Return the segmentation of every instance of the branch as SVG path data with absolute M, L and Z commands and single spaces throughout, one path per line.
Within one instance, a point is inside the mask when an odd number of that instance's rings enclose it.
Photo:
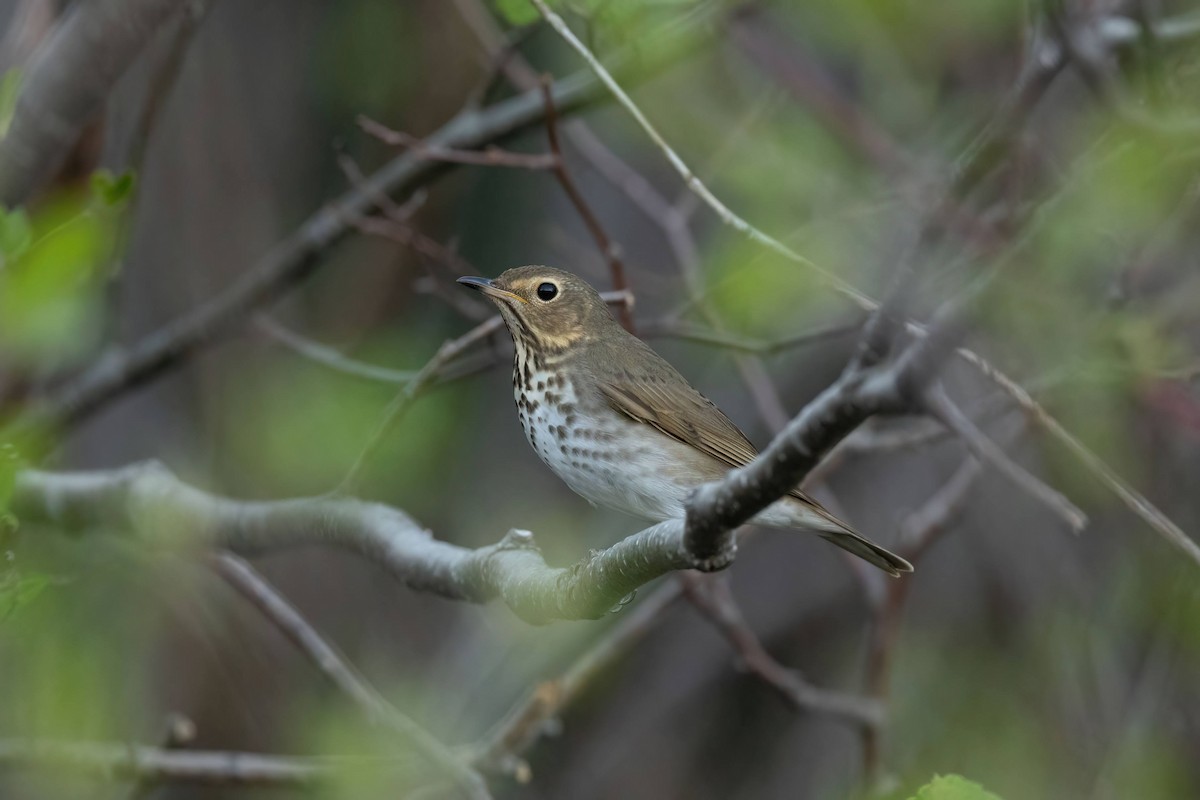
M 796 334 L 769 340 L 749 339 L 718 330 L 706 328 L 681 321 L 669 319 L 642 324 L 640 333 L 645 338 L 668 338 L 682 340 L 755 355 L 774 355 L 787 350 L 822 343 L 841 338 L 860 329 L 861 321 L 844 324 L 835 324 Z
M 356 122 L 362 130 L 387 145 L 406 148 L 425 159 L 463 165 L 516 168 L 541 171 L 554 169 L 556 161 L 555 155 L 508 152 L 489 145 L 481 151 L 456 149 L 428 144 L 418 137 L 392 129 L 364 115 L 359 115 Z
M 213 560 L 214 569 L 240 594 L 263 613 L 338 689 L 355 703 L 372 723 L 381 725 L 397 733 L 462 788 L 468 797 L 484 800 L 490 797 L 482 778 L 439 741 L 392 705 L 351 666 L 304 618 L 284 597 L 247 563 L 238 557 L 227 553 L 217 555 Z
M 177 0 L 92 0 L 74 7 L 35 52 L 23 73 L 22 85 L 8 131 L 0 141 L 0 207 L 16 207 L 26 203 L 67 156 L 85 126 L 98 112 L 116 83 L 154 34 L 168 22 L 172 15 L 188 4 Z
M 872 700 L 817 687 L 808 682 L 797 670 L 789 669 L 775 660 L 750 628 L 734 598 L 723 575 L 706 576 L 685 571 L 679 577 L 685 592 L 694 605 L 731 645 L 745 669 L 777 692 L 794 710 L 828 714 L 863 728 L 874 728 L 882 724 L 883 714 L 882 705 Z
M 497 314 L 485 320 L 462 336 L 444 343 L 433 357 L 400 391 L 385 410 L 383 417 L 376 430 L 345 477 L 339 489 L 343 493 L 351 491 L 355 488 L 363 472 L 369 465 L 388 436 L 402 420 L 411 404 L 422 391 L 440 378 L 445 367 L 475 344 L 488 338 L 502 327 L 504 320 Z
M 609 673 L 609 669 L 660 622 L 665 612 L 682 597 L 682 583 L 670 580 L 639 602 L 604 633 L 557 678 L 539 683 L 529 695 L 516 704 L 484 739 L 473 748 L 475 754 L 472 761 L 481 768 L 514 775 L 520 783 L 527 782 L 532 777 L 529 766 L 520 756 L 552 727 L 554 719 L 600 676 Z
M 187 717 L 179 714 L 170 714 L 165 721 L 163 733 L 161 739 L 161 748 L 166 751 L 178 750 L 186 747 L 196 738 L 196 727 L 193 721 Z M 128 800 L 144 800 L 152 795 L 157 787 L 156 782 L 139 777 L 134 783 L 128 796 Z
M 962 410 L 957 407 L 942 388 L 937 387 L 926 394 L 925 403 L 928 413 L 961 438 L 969 450 L 977 459 L 991 465 L 1015 485 L 1028 493 L 1047 507 L 1066 522 L 1076 533 L 1086 527 L 1087 515 L 1061 493 L 1049 486 L 1015 462 L 997 445 L 988 438 Z
M 587 203 L 567 168 L 558 133 L 558 116 L 550 88 L 552 82 L 549 76 L 544 76 L 540 83 L 546 110 L 546 126 L 548 142 L 553 156 L 552 171 L 585 225 L 609 267 L 615 292 L 629 290 L 619 246 L 608 236 L 598 218 Z M 626 306 L 619 309 L 618 317 L 627 331 L 635 332 L 631 309 Z
M 594 619 L 603 616 L 638 587 L 670 571 L 692 567 L 693 561 L 682 546 L 682 521 L 668 521 L 639 532 L 567 569 L 546 566 L 529 531 L 511 531 L 497 544 L 472 550 L 437 540 L 404 512 L 386 505 L 330 496 L 263 502 L 239 501 L 210 494 L 181 482 L 162 465 L 148 462 L 108 471 L 61 473 L 26 471 L 19 475 L 11 509 L 25 524 L 43 523 L 71 530 L 118 530 L 150 543 L 177 535 L 189 536 L 198 545 L 252 554 L 316 543 L 344 548 L 374 563 L 411 588 L 457 600 L 481 603 L 500 598 L 524 620 L 540 624 L 555 619 Z
M 21 740 L 0 740 L 0 764 L 21 767 L 46 767 L 111 780 L 132 780 L 142 783 L 170 782 L 228 786 L 306 786 L 333 776 L 337 762 L 330 760 L 236 752 L 175 750 L 120 743 L 111 744 L 83 742 Z

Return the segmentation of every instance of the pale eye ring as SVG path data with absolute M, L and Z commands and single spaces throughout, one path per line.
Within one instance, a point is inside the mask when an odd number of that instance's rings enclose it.
M 538 298 L 544 302 L 548 302 L 554 299 L 558 294 L 559 290 L 557 285 L 551 282 L 543 282 L 537 287 L 536 292 Z

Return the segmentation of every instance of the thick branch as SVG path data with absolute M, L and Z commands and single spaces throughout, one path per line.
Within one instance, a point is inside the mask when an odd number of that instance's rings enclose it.
M 171 15 L 187 5 L 183 0 L 92 0 L 77 4 L 37 50 L 23 74 L 22 86 L 8 132 L 0 142 L 0 206 L 15 207 L 24 204 L 67 156 L 84 126 L 96 115 L 115 84 L 156 31 L 170 19 Z
M 111 528 L 149 541 L 179 540 L 251 554 L 308 544 L 344 547 L 377 564 L 411 588 L 459 600 L 484 603 L 498 597 L 529 622 L 600 617 L 638 587 L 667 572 L 693 565 L 682 546 L 682 521 L 670 521 L 648 528 L 567 569 L 547 566 L 527 531 L 511 531 L 497 544 L 473 550 L 437 540 L 404 512 L 381 504 L 327 497 L 261 502 L 241 502 L 213 495 L 182 483 L 163 466 L 150 462 L 110 471 L 68 473 L 24 472 L 19 477 L 11 508 L 24 523 L 46 523 L 72 529 Z

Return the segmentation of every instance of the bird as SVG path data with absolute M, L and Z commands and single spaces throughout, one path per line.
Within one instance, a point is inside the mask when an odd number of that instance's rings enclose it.
M 567 270 L 535 265 L 511 268 L 494 279 L 464 276 L 457 282 L 479 292 L 496 305 L 515 345 L 512 380 L 519 420 L 530 445 L 543 462 L 576 493 L 593 503 L 653 522 L 685 518 L 687 500 L 696 487 L 719 479 L 756 458 L 758 451 L 738 426 L 665 360 L 613 318 L 607 303 L 591 285 Z M 756 515 L 750 522 L 771 527 L 809 530 L 893 576 L 913 571 L 910 562 L 867 539 L 797 488 Z

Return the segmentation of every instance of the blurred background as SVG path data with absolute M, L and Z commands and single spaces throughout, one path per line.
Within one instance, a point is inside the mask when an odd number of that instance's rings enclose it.
M 1108 468 L 1190 535 L 1200 530 L 1200 272 L 1197 268 L 1200 20 L 1190 2 L 843 0 L 837 3 L 571 0 L 553 6 L 620 79 L 672 146 L 730 208 L 841 280 L 879 298 L 903 267 L 914 319 L 986 280 L 967 343 L 1028 389 L 1099 460 L 1087 462 L 970 365 L 956 361 L 944 376 L 952 396 L 1014 459 L 1085 512 L 1089 523 L 1076 535 L 1057 506 L 970 458 L 961 440 L 918 417 L 871 422 L 813 476 L 810 491 L 875 540 L 904 550 L 921 538 L 916 574 L 887 585 L 815 538 L 768 531 L 749 539 L 726 577 L 746 623 L 778 663 L 820 687 L 882 703 L 884 724 L 870 730 L 841 716 L 796 708 L 741 664 L 720 630 L 686 599 L 666 605 L 597 671 L 523 754 L 529 766 L 488 779 L 495 796 L 519 798 L 761 798 L 910 797 L 936 773 L 958 773 L 1004 798 L 1179 798 L 1200 794 L 1200 570 L 1098 476 Z M 584 65 L 525 0 L 216 0 L 186 4 L 150 31 L 60 171 L 0 219 L 0 415 L 16 421 L 114 348 L 128 347 L 222 293 L 327 204 L 403 152 L 361 129 L 360 114 L 422 140 L 462 113 L 485 113 L 546 73 L 561 79 Z M 548 171 L 453 164 L 317 253 L 311 274 L 239 317 L 185 362 L 52 432 L 44 469 L 103 469 L 158 458 L 189 484 L 241 499 L 274 499 L 330 492 L 350 469 L 405 379 L 491 312 L 452 279 L 537 262 L 574 270 L 602 290 L 620 288 L 575 205 Z M 28 525 L 6 545 L 0 609 L 0 739 L 159 744 L 170 713 L 195 722 L 194 750 L 381 757 L 397 750 L 278 631 L 187 548 L 158 547 L 92 529 L 75 537 Z M 696 200 L 628 114 L 602 93 L 560 119 L 565 165 L 591 211 L 620 249 L 638 331 L 761 445 L 837 375 L 851 354 L 865 314 L 812 270 L 747 240 Z M 410 591 L 366 559 L 333 549 L 297 548 L 254 558 L 254 565 L 394 704 L 448 744 L 478 743 L 535 685 L 564 675 L 660 588 L 649 586 L 605 620 L 528 626 L 499 604 L 481 607 Z M 511 402 L 510 341 L 502 330 L 459 360 L 445 381 L 421 393 L 364 473 L 359 495 L 403 508 L 442 539 L 470 547 L 494 543 L 511 527 L 534 530 L 551 563 L 566 565 L 641 528 L 639 521 L 587 505 L 544 467 L 525 442 Z M 0 797 L 286 797 L 313 789 L 141 784 L 8 764 L 0 746 Z M 34 57 L 85 1 L 12 0 L 0 6 L 0 131 Z M 368 768 L 315 790 L 326 797 L 403 797 L 413 782 Z M 495 144 L 520 153 L 549 152 L 545 126 L 536 124 Z M 949 501 L 939 525 L 921 526 L 937 497 Z

